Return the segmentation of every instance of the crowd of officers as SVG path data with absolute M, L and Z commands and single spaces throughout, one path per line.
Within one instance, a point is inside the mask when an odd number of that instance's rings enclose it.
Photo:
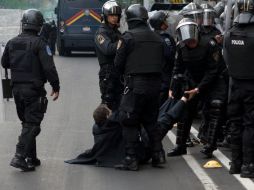
M 150 139 L 152 160 L 152 165 L 158 167 L 165 163 L 165 153 L 161 141 L 172 127 L 172 118 L 167 117 L 157 122 L 159 108 L 167 99 L 187 101 L 185 108 L 177 117 L 176 147 L 167 153 L 168 156 L 179 156 L 187 153 L 187 142 L 193 120 L 197 114 L 198 110 L 202 110 L 202 122 L 198 136 L 204 145 L 201 151 L 207 158 L 213 157 L 213 151 L 217 149 L 217 142 L 222 133 L 222 126 L 227 125 L 225 137 L 230 135 L 230 143 L 232 151 L 231 174 L 241 173 L 241 177 L 254 177 L 254 69 L 251 49 L 253 48 L 254 6 L 253 0 L 238 0 L 237 5 L 240 13 L 233 22 L 232 28 L 223 34 L 215 26 L 216 13 L 214 9 L 207 4 L 199 5 L 191 2 L 183 8 L 180 14 L 184 17 L 177 25 L 175 38 L 167 33 L 168 25 L 168 15 L 162 11 L 156 11 L 149 19 L 147 9 L 139 4 L 130 5 L 125 11 L 128 30 L 122 34 L 118 30 L 122 13 L 120 6 L 113 0 L 109 0 L 102 6 L 103 21 L 95 36 L 96 50 L 100 66 L 99 77 L 102 104 L 106 104 L 109 109 L 120 113 L 123 136 L 125 143 L 125 159 L 116 168 L 124 170 L 139 170 L 139 164 L 136 149 L 140 136 L 140 126 L 144 127 Z M 36 153 L 36 137 L 40 132 L 40 125 L 47 108 L 47 101 L 44 85 L 48 80 L 52 88 L 53 101 L 58 98 L 60 89 L 59 78 L 54 64 L 53 57 L 54 49 L 50 48 L 47 41 L 39 36 L 44 22 L 41 12 L 37 10 L 31 9 L 25 12 L 22 19 L 22 33 L 8 42 L 2 57 L 2 67 L 11 69 L 12 79 L 12 87 L 18 115 L 22 123 L 22 131 L 19 137 L 15 155 L 11 162 L 11 166 L 27 171 L 32 171 L 41 164 Z M 229 77 L 231 82 L 229 87 Z
M 100 66 L 99 77 L 99 83 L 101 94 L 102 104 L 106 104 L 112 111 L 118 110 L 122 115 L 121 123 L 123 127 L 123 137 L 125 141 L 125 158 L 122 164 L 115 166 L 119 169 L 128 170 L 138 170 L 138 162 L 135 150 L 139 137 L 140 127 L 144 127 L 151 141 L 152 153 L 152 166 L 159 166 L 165 163 L 165 153 L 161 143 L 163 138 L 172 127 L 170 118 L 157 122 L 159 108 L 168 98 L 179 99 L 184 96 L 188 102 L 177 123 L 176 142 L 175 148 L 167 153 L 167 156 L 179 156 L 187 153 L 188 140 L 192 123 L 200 109 L 202 113 L 202 120 L 199 133 L 199 137 L 204 146 L 201 151 L 207 158 L 211 158 L 218 145 L 218 139 L 224 138 L 228 141 L 229 136 L 232 150 L 232 160 L 229 174 L 241 174 L 241 177 L 254 177 L 254 93 L 253 82 L 254 76 L 251 49 L 254 45 L 252 38 L 253 34 L 254 18 L 253 0 L 239 0 L 237 3 L 239 14 L 233 22 L 232 29 L 222 34 L 222 26 L 215 23 L 221 18 L 213 7 L 206 3 L 201 5 L 190 3 L 183 8 L 180 13 L 183 17 L 176 27 L 176 37 L 172 37 L 167 31 L 168 27 L 168 15 L 162 11 L 155 11 L 149 18 L 147 10 L 142 5 L 136 4 L 130 5 L 125 11 L 128 30 L 122 34 L 118 30 L 122 13 L 121 7 L 113 0 L 109 0 L 102 6 L 103 22 L 95 35 L 96 50 Z

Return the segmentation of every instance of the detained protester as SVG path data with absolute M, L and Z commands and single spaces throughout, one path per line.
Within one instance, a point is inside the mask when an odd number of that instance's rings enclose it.
M 229 173 L 232 174 L 240 174 L 240 176 L 245 178 L 247 177 L 254 178 L 254 105 L 254 74 L 253 59 L 254 59 L 252 51 L 254 47 L 254 42 L 253 38 L 254 34 L 254 4 L 253 0 L 239 0 L 237 3 L 238 9 L 240 14 L 235 18 L 232 28 L 225 34 L 224 43 L 224 54 L 225 60 L 228 66 L 229 75 L 232 79 L 231 93 L 229 99 L 228 113 L 231 135 L 232 161 Z
M 176 50 L 176 44 L 174 38 L 166 31 L 168 28 L 168 23 L 167 21 L 168 15 L 162 11 L 158 11 L 153 14 L 149 19 L 150 26 L 154 29 L 154 32 L 158 34 L 160 36 L 164 43 L 164 57 L 163 61 L 164 61 L 163 65 L 161 90 L 160 91 L 160 106 L 166 101 L 168 97 L 168 93 L 170 85 L 171 76 L 174 65 Z
M 152 165 L 155 167 L 165 163 L 165 154 L 161 142 L 158 129 L 157 129 L 156 124 L 159 106 L 159 99 L 161 84 L 161 77 L 163 62 L 163 42 L 159 36 L 152 31 L 147 24 L 148 14 L 147 9 L 139 4 L 132 4 L 126 10 L 126 19 L 128 24 L 129 30 L 123 35 L 118 44 L 118 48 L 115 60 L 115 65 L 119 72 L 124 75 L 125 81 L 125 88 L 119 109 L 123 117 L 121 123 L 123 126 L 123 137 L 125 141 L 125 158 L 122 164 L 116 165 L 116 169 L 131 170 L 135 171 L 139 169 L 139 165 L 135 151 L 138 140 L 139 132 L 141 125 L 144 127 L 150 139 L 152 151 Z
M 193 119 L 196 113 L 197 105 L 200 100 L 205 100 L 205 104 L 209 105 L 209 135 L 207 140 L 208 142 L 202 151 L 207 157 L 211 157 L 213 152 L 216 148 L 217 135 L 218 125 L 221 118 L 221 113 L 223 105 L 225 102 L 226 91 L 224 87 L 224 83 L 219 80 L 220 73 L 219 64 L 220 50 L 215 40 L 213 38 L 208 42 L 202 38 L 199 34 L 198 24 L 194 20 L 187 18 L 183 18 L 179 23 L 176 29 L 177 37 L 179 41 L 177 49 L 177 57 L 174 69 L 173 70 L 173 76 L 182 75 L 184 74 L 187 78 L 189 91 L 184 92 L 189 94 L 192 98 L 188 103 L 184 114 L 177 126 L 177 131 L 176 146 L 172 151 L 168 153 L 168 156 L 176 156 L 186 154 L 186 141 L 189 135 Z M 170 87 L 177 85 L 173 79 Z M 172 88 L 168 94 L 172 97 Z
M 103 21 L 95 35 L 95 42 L 96 54 L 97 54 L 100 67 L 99 76 L 99 83 L 102 103 L 107 105 L 110 109 L 114 110 L 118 108 L 121 97 L 121 94 L 123 90 L 123 86 L 121 82 L 119 73 L 116 70 L 114 66 L 114 60 L 116 53 L 118 41 L 121 34 L 118 29 L 120 25 L 120 20 L 122 11 L 120 6 L 114 0 L 110 0 L 105 3 L 102 8 Z
M 102 167 L 113 167 L 121 162 L 125 157 L 125 145 L 123 137 L 123 129 L 120 123 L 121 119 L 121 115 L 120 112 L 116 111 L 112 113 L 107 107 L 106 105 L 101 104 L 94 110 L 93 116 L 95 123 L 93 126 L 94 146 L 90 149 L 88 149 L 83 153 L 79 155 L 74 159 L 65 161 L 67 163 L 71 164 L 75 164 L 94 165 Z M 165 120 L 167 121 L 166 125 L 167 131 L 164 131 L 164 129 L 160 129 L 160 125 L 158 125 L 161 132 L 161 138 L 163 138 L 168 130 L 172 128 L 174 123 L 180 118 L 182 112 L 187 101 L 187 98 L 183 97 L 179 101 L 167 100 L 164 104 L 160 109 L 160 113 L 158 119 L 159 124 Z M 150 141 L 145 130 L 141 127 L 139 135 L 139 140 L 138 140 L 135 148 L 135 152 L 137 156 L 137 159 L 140 164 L 146 164 L 151 158 L 152 151 L 151 150 Z
M 35 170 L 35 167 L 40 165 L 41 163 L 37 156 L 36 145 L 36 138 L 39 134 L 41 130 L 40 125 L 45 113 L 46 113 L 48 101 L 46 97 L 46 92 L 44 85 L 48 80 L 52 87 L 52 91 L 51 95 L 54 101 L 58 99 L 60 89 L 58 76 L 51 51 L 48 45 L 40 38 L 38 34 L 42 26 L 44 21 L 42 13 L 35 9 L 29 9 L 24 12 L 21 22 L 22 28 L 22 33 L 8 42 L 2 57 L 2 66 L 5 68 L 10 68 L 12 79 L 12 88 L 17 111 L 18 116 L 22 123 L 22 129 L 16 147 L 16 152 L 14 157 L 11 161 L 10 165 L 16 168 L 18 168 L 24 171 L 31 171 Z

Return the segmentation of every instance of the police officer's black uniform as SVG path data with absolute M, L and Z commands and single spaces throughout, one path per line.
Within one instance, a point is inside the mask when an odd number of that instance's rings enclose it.
M 40 161 L 37 157 L 36 152 L 36 137 L 40 132 L 40 125 L 47 108 L 47 103 L 46 92 L 43 84 L 49 81 L 53 89 L 53 92 L 59 92 L 59 80 L 50 49 L 42 39 L 37 35 L 43 23 L 43 15 L 37 10 L 30 9 L 25 12 L 22 19 L 22 33 L 8 42 L 2 57 L 2 66 L 5 68 L 10 68 L 11 70 L 12 81 L 14 98 L 19 119 L 22 121 L 22 130 L 16 149 L 15 157 L 11 160 L 11 165 L 26 171 L 34 170 L 34 166 L 40 165 Z
M 125 75 L 125 89 L 120 106 L 120 110 L 123 115 L 122 123 L 123 127 L 123 136 L 126 143 L 125 147 L 126 155 L 123 165 L 115 166 L 120 169 L 129 170 L 138 170 L 138 162 L 136 156 L 135 148 L 139 137 L 139 129 L 142 125 L 146 130 L 151 140 L 153 154 L 152 159 L 152 164 L 155 166 L 165 162 L 165 158 L 157 128 L 156 127 L 156 122 L 158 113 L 160 88 L 161 84 L 161 75 L 163 59 L 163 43 L 159 36 L 152 32 L 146 23 L 148 16 L 147 10 L 142 6 L 138 4 L 134 4 L 127 8 L 126 14 L 129 30 L 125 33 L 120 41 L 119 41 L 117 54 L 115 60 L 115 64 L 119 71 Z
M 208 151 L 203 152 L 210 157 L 213 151 L 216 147 L 216 133 L 220 116 L 221 109 L 224 102 L 226 90 L 220 87 L 224 85 L 220 83 L 219 75 L 221 71 L 220 71 L 218 63 L 219 62 L 220 50 L 217 45 L 215 40 L 212 39 L 208 42 L 201 37 L 200 38 L 197 47 L 193 48 L 187 47 L 184 43 L 180 42 L 178 46 L 176 63 L 173 72 L 173 76 L 176 76 L 180 74 L 185 74 L 188 79 L 188 83 L 189 89 L 197 88 L 199 92 L 196 96 L 188 102 L 186 111 L 182 120 L 178 123 L 176 144 L 177 144 L 176 148 L 172 151 L 168 153 L 168 156 L 175 156 L 183 154 L 186 154 L 186 143 L 192 123 L 194 117 L 196 113 L 197 105 L 201 98 L 205 99 L 209 106 L 209 114 L 210 118 L 209 123 L 210 127 L 209 131 L 210 135 Z M 183 20 L 179 25 L 186 23 L 191 23 L 189 19 Z M 173 79 L 172 81 L 172 89 L 175 85 Z
M 149 18 L 149 22 L 151 26 L 158 35 L 160 35 L 160 36 L 164 43 L 164 57 L 163 61 L 164 61 L 163 65 L 162 78 L 162 82 L 160 96 L 160 105 L 162 105 L 168 98 L 168 94 L 172 72 L 174 65 L 176 50 L 176 44 L 174 39 L 170 34 L 165 31 L 162 30 L 161 27 L 165 22 L 168 17 L 163 11 L 159 11 L 155 13 Z
M 53 55 L 55 55 L 55 46 L 57 38 L 57 28 L 54 20 L 52 21 L 51 21 L 50 25 L 51 29 L 50 27 L 49 39 L 48 42 Z
M 102 8 L 104 17 L 104 23 L 101 24 L 95 36 L 95 42 L 96 54 L 97 54 L 100 67 L 99 76 L 99 83 L 101 95 L 102 103 L 107 104 L 110 109 L 116 109 L 119 105 L 121 97 L 121 93 L 123 89 L 123 85 L 121 83 L 120 76 L 115 69 L 114 64 L 114 59 L 116 54 L 117 46 L 118 41 L 121 34 L 118 30 L 118 26 L 111 26 L 107 21 L 107 15 L 118 15 L 120 22 L 121 13 L 121 9 L 115 1 L 107 1 Z
M 254 47 L 254 13 L 253 6 L 254 4 L 252 0 L 245 1 L 237 1 L 240 14 L 235 20 L 233 27 L 225 34 L 224 44 L 225 60 L 228 66 L 229 74 L 232 78 L 232 87 L 229 102 L 228 113 L 231 135 L 232 159 L 231 167 L 229 172 L 232 174 L 241 173 L 241 177 L 254 177 L 254 100 L 254 76 L 253 53 L 252 51 Z

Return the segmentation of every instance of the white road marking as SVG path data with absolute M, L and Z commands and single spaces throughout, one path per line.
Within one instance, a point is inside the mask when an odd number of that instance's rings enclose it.
M 253 190 L 254 188 L 254 183 L 251 179 L 247 178 L 241 178 L 239 174 L 234 174 L 236 175 L 231 175 L 233 176 L 242 184 L 245 189 L 249 190 Z M 213 154 L 227 169 L 228 171 L 230 167 L 229 163 L 230 161 L 230 159 L 225 156 L 218 148 L 216 151 L 215 150 Z M 191 133 L 197 138 L 198 132 L 193 126 L 191 129 Z
M 192 170 L 203 185 L 205 189 L 206 190 L 219 190 L 219 188 L 214 182 L 207 174 L 197 161 L 195 159 L 192 155 L 189 154 L 189 151 L 188 154 L 182 156 L 186 162 Z M 172 143 L 175 144 L 176 138 L 174 134 L 170 131 L 167 135 Z

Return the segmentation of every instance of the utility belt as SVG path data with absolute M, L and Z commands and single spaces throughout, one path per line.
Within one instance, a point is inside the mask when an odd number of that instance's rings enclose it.
M 125 75 L 124 78 L 124 94 L 126 94 L 130 91 L 133 90 L 134 86 L 134 82 L 140 80 L 153 81 L 157 80 L 161 80 L 161 74 L 157 73 L 149 73 L 145 74 L 137 74 Z

